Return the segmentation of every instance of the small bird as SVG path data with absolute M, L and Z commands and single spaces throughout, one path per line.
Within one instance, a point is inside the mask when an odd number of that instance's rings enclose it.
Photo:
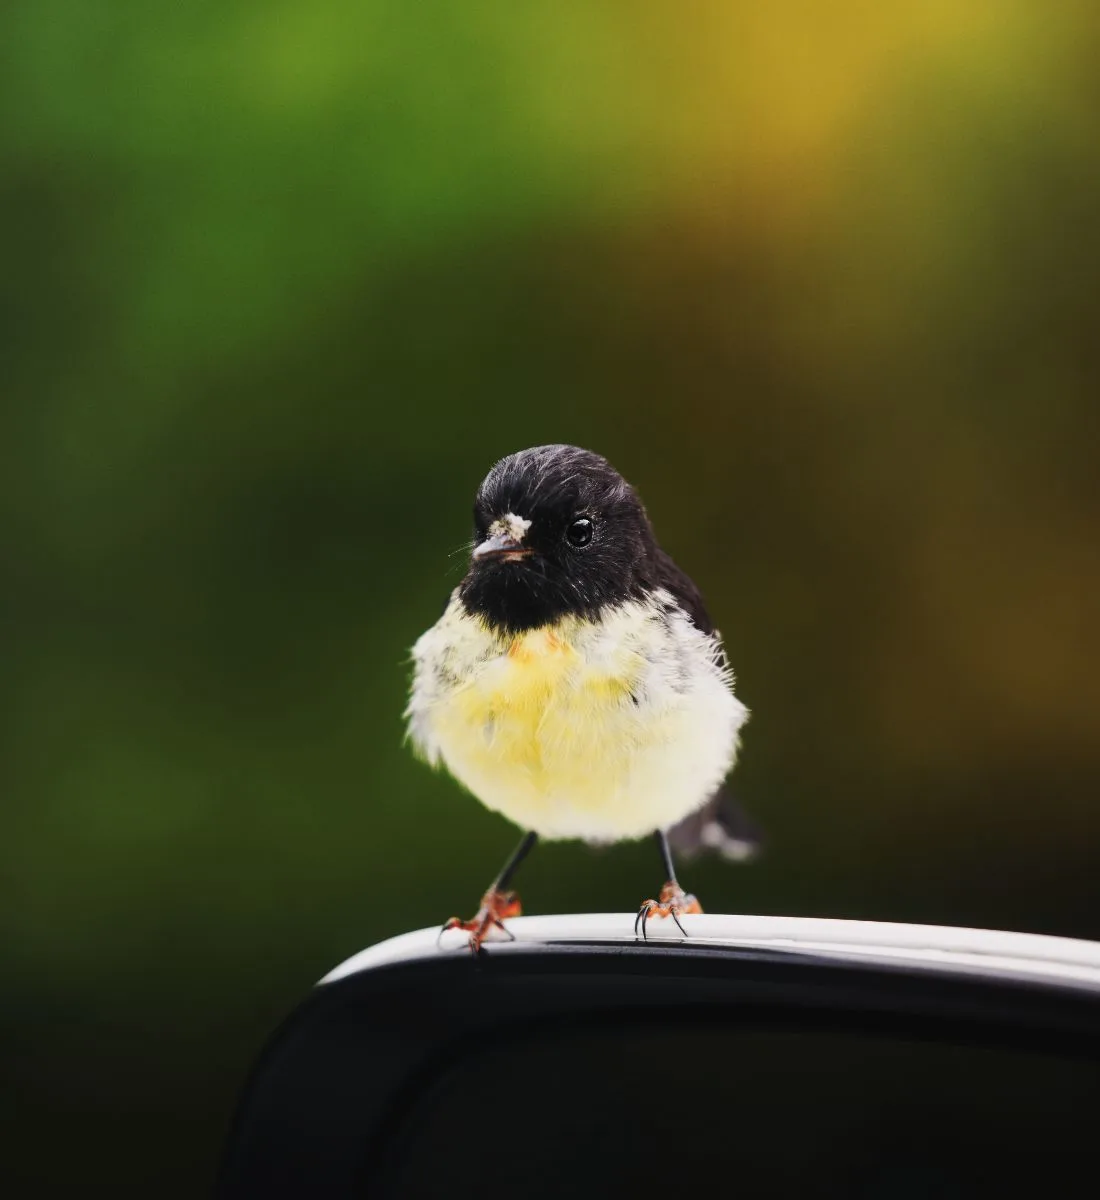
M 703 911 L 677 881 L 669 843 L 688 854 L 707 847 L 736 860 L 754 852 L 758 832 L 722 786 L 736 759 L 746 708 L 733 692 L 733 673 L 696 585 L 659 546 L 639 495 L 601 455 L 570 445 L 544 445 L 520 451 L 496 462 L 477 491 L 474 506 L 475 535 L 468 572 L 451 595 L 441 618 L 414 644 L 412 691 L 405 715 L 413 747 L 430 765 L 442 764 L 476 798 L 526 831 L 471 920 L 452 918 L 440 930 L 462 929 L 475 953 L 489 932 L 520 912 L 519 898 L 509 887 L 517 867 L 540 837 L 603 844 L 656 835 L 667 879 L 657 898 L 642 902 L 635 931 L 653 917 L 664 918 Z

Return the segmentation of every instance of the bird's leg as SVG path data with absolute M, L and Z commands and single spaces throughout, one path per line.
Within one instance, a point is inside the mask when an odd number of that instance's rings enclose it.
M 671 916 L 682 933 L 686 936 L 686 932 L 679 918 L 681 914 L 702 913 L 702 908 L 696 896 L 684 892 L 678 882 L 665 831 L 659 829 L 655 834 L 668 880 L 662 888 L 658 900 L 646 899 L 640 906 L 635 923 L 635 935 L 640 931 L 646 939 L 648 920 L 654 917 L 665 918 Z
M 508 890 L 508 886 L 517 868 L 533 847 L 537 839 L 537 833 L 527 832 L 490 887 L 482 897 L 480 908 L 473 918 L 465 921 L 457 917 L 450 918 L 441 928 L 440 935 L 452 929 L 461 929 L 469 934 L 468 941 L 469 949 L 475 953 L 479 952 L 482 942 L 491 929 L 497 928 L 514 940 L 512 935 L 503 924 L 504 919 L 520 915 L 521 907 L 518 895 L 513 891 Z

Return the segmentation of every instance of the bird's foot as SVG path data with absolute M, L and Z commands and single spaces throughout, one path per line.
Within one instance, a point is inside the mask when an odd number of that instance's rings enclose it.
M 482 942 L 490 931 L 495 928 L 503 932 L 512 941 L 515 936 L 503 925 L 504 920 L 521 914 L 520 900 L 516 892 L 491 889 L 482 897 L 481 906 L 473 918 L 465 921 L 457 917 L 450 918 L 440 929 L 439 939 L 449 930 L 460 929 L 468 933 L 468 947 L 474 953 L 479 952 Z
M 687 936 L 679 917 L 683 914 L 697 914 L 703 912 L 702 906 L 694 895 L 686 893 L 675 881 L 669 881 L 663 887 L 657 900 L 649 899 L 645 900 L 640 907 L 635 922 L 635 935 L 641 932 L 643 938 L 647 938 L 647 923 L 652 917 L 666 918 L 671 916 L 682 933 Z

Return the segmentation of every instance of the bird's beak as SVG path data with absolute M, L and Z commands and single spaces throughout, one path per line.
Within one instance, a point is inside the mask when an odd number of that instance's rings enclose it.
M 502 531 L 494 534 L 475 546 L 472 552 L 472 558 L 475 563 L 493 560 L 513 561 L 528 557 L 532 554 L 532 550 L 526 547 L 510 532 Z

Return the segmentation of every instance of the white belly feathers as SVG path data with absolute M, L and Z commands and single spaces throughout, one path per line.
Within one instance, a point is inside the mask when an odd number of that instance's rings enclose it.
M 664 591 L 608 610 L 596 621 L 573 617 L 517 636 L 499 634 L 465 611 L 456 592 L 442 618 L 415 643 L 413 691 L 406 714 L 415 748 L 432 764 L 441 763 L 486 806 L 544 837 L 610 841 L 637 837 L 675 824 L 708 801 L 734 763 L 740 728 L 749 714 L 732 692 L 732 675 L 721 665 L 719 641 L 700 632 Z

